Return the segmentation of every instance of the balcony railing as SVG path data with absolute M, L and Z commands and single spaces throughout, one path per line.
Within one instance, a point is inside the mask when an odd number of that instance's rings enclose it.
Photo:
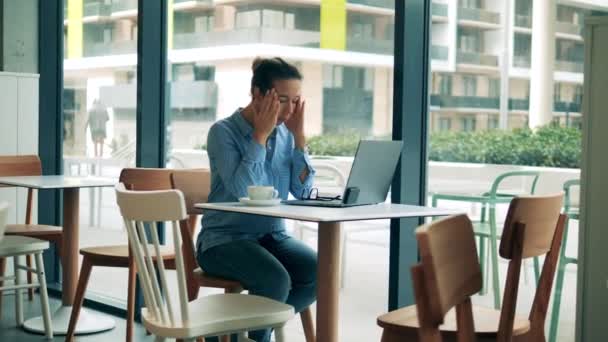
M 190 2 L 195 2 L 201 4 L 213 4 L 213 0 L 174 0 L 173 2 L 174 4 Z
M 531 66 L 531 57 L 529 56 L 519 56 L 515 55 L 513 58 L 513 66 L 515 67 L 526 68 L 530 68 Z
M 498 56 L 489 55 L 481 53 L 473 52 L 462 51 L 458 51 L 457 56 L 458 63 L 479 65 L 483 66 L 498 67 Z
M 515 17 L 515 27 L 531 28 L 532 26 L 532 17 L 529 15 L 516 14 Z
M 218 88 L 216 83 L 212 81 L 178 81 L 170 83 L 170 94 L 171 108 L 213 108 L 217 107 L 218 95 Z M 100 100 L 106 106 L 114 108 L 136 108 L 136 84 L 119 84 L 117 85 L 100 87 Z
M 572 61 L 560 60 L 556 60 L 555 63 L 555 70 L 568 72 L 579 73 L 583 73 L 584 71 L 584 66 L 583 62 Z
M 389 55 L 393 55 L 394 51 L 394 42 L 391 40 L 383 40 L 367 38 L 353 37 L 348 37 L 347 40 L 346 49 L 349 51 Z
M 468 96 L 458 96 L 448 95 L 436 94 L 431 96 L 431 105 L 444 108 L 470 108 L 493 109 L 499 109 L 499 98 L 488 97 Z
M 88 3 L 85 3 L 84 6 L 83 11 L 83 15 L 84 17 L 91 16 L 109 16 L 111 13 L 111 6 L 107 5 L 102 2 L 92 2 Z
M 176 33 L 174 36 L 174 47 L 177 49 L 187 49 L 192 48 L 259 43 L 295 46 L 319 47 L 320 43 L 320 33 L 313 31 L 294 30 L 267 28 L 249 28 L 229 31 L 218 31 L 187 33 Z
M 458 17 L 460 20 L 464 20 L 481 22 L 493 24 L 500 24 L 500 14 L 498 13 L 476 8 L 470 8 L 460 7 L 458 10 Z
M 581 112 L 581 103 L 577 102 L 572 102 L 554 101 L 554 112 Z M 530 106 L 529 99 L 518 99 L 510 98 L 509 101 L 509 109 L 511 110 L 528 111 Z
M 113 2 L 111 6 L 111 12 L 117 12 L 131 10 L 137 10 L 138 6 L 138 0 L 121 0 L 117 2 Z
M 85 44 L 83 53 L 85 57 L 89 57 L 104 56 L 114 55 L 129 54 L 136 53 L 137 49 L 137 42 L 134 40 L 126 40 L 124 41 L 115 41 L 107 43 L 93 43 Z
M 395 7 L 395 1 L 393 0 L 348 0 L 348 2 L 354 4 L 370 6 L 383 8 L 394 9 Z
M 432 12 L 432 16 L 447 17 L 448 15 L 448 5 L 444 3 L 439 3 L 433 2 L 431 6 Z
M 449 48 L 446 46 L 432 45 L 431 48 L 431 59 L 438 60 L 444 60 L 442 61 L 448 60 Z
M 557 21 L 555 26 L 556 32 L 581 36 L 583 31 L 583 26 L 569 22 L 561 22 Z

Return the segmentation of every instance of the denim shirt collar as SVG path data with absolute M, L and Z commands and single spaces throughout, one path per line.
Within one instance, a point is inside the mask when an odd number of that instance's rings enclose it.
M 244 108 L 238 108 L 234 114 L 232 116 L 236 125 L 243 136 L 250 136 L 252 133 L 254 129 L 250 123 L 245 119 L 242 112 Z

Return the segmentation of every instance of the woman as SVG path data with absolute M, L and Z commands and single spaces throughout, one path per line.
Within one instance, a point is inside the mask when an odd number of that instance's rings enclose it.
M 304 126 L 305 103 L 301 96 L 301 75 L 297 68 L 280 58 L 258 59 L 253 62 L 253 76 L 251 82 L 251 102 L 244 108 L 239 108 L 228 118 L 218 121 L 210 128 L 207 145 L 211 171 L 211 190 L 208 202 L 233 202 L 247 195 L 247 187 L 253 185 L 272 185 L 279 193 L 279 197 L 286 199 L 289 193 L 299 198 L 311 188 L 315 171 L 312 167 L 307 153 Z M 300 312 L 314 302 L 316 293 L 316 275 L 317 257 L 315 252 L 303 243 L 287 235 L 283 219 L 235 213 L 210 211 L 205 211 L 202 221 L 202 229 L 197 242 L 197 258 L 201 267 L 209 274 L 239 281 L 248 289 L 250 294 L 263 296 L 294 306 L 296 312 Z M 260 342 L 270 341 L 270 330 L 249 332 L 250 339 Z

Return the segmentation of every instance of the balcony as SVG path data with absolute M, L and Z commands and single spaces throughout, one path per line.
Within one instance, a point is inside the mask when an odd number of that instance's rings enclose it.
M 137 10 L 138 8 L 138 0 L 121 0 L 117 2 L 113 2 L 111 5 L 111 11 L 112 13 L 117 12 L 133 10 Z
M 90 3 L 86 3 L 84 4 L 83 13 L 83 17 L 96 16 L 110 16 L 112 11 L 111 6 L 107 5 L 102 2 L 92 2 Z
M 320 33 L 313 31 L 294 30 L 267 28 L 250 28 L 228 31 L 197 32 L 195 33 L 176 33 L 174 36 L 174 48 L 179 49 L 185 49 L 220 46 L 259 43 L 283 45 L 313 47 L 319 47 L 320 43 Z
M 431 59 L 436 60 L 437 60 L 448 61 L 449 49 L 447 46 L 432 45 L 431 48 Z
M 431 10 L 433 18 L 434 17 L 447 17 L 448 15 L 448 5 L 444 3 L 439 3 L 433 2 L 431 6 Z
M 515 25 L 516 27 L 525 28 L 531 28 L 532 26 L 532 18 L 530 15 L 516 14 L 515 17 Z
M 563 22 L 558 21 L 556 24 L 555 29 L 557 33 L 561 33 L 573 35 L 582 36 L 583 30 L 583 26 L 569 22 Z
M 213 0 L 174 0 L 173 2 L 174 4 L 187 3 L 191 3 L 193 2 L 199 4 L 208 4 L 212 5 L 213 4 Z
M 514 57 L 513 55 L 513 65 L 514 67 L 525 68 L 530 68 L 531 66 L 531 57 L 529 56 L 519 56 L 515 55 Z
M 170 94 L 171 108 L 214 108 L 217 106 L 218 92 L 217 83 L 210 81 L 180 81 L 170 83 Z M 100 101 L 110 108 L 134 109 L 136 106 L 136 84 L 119 84 L 117 85 L 100 87 Z
M 351 51 L 358 52 L 379 54 L 388 55 L 393 55 L 394 51 L 394 42 L 391 40 L 384 40 L 368 38 L 352 37 L 348 37 L 346 47 L 347 51 Z
M 217 107 L 218 95 L 218 88 L 216 83 L 211 81 L 179 81 L 170 83 L 171 91 L 171 108 L 213 108 Z
M 468 96 L 458 96 L 437 94 L 433 94 L 431 97 L 431 105 L 442 108 L 467 108 L 490 109 L 499 109 L 499 98 L 488 97 Z
M 577 102 L 569 102 L 556 101 L 554 104 L 554 112 L 581 112 L 581 103 Z M 511 98 L 513 99 L 509 99 L 509 110 L 528 111 L 529 109 L 529 99 L 515 99 Z
M 480 22 L 487 24 L 494 24 L 496 25 L 500 24 L 500 14 L 498 13 L 476 8 L 470 8 L 460 7 L 458 10 L 458 19 L 461 20 Z
M 496 56 L 475 52 L 461 51 L 457 51 L 457 59 L 458 63 L 464 64 L 468 64 L 484 66 L 491 67 L 498 67 L 498 57 Z
M 137 44 L 136 40 L 115 41 L 107 43 L 91 43 L 87 44 L 85 39 L 84 52 L 83 50 L 84 57 L 93 57 L 114 55 L 131 54 L 136 53 L 137 49 Z
M 560 60 L 556 60 L 555 63 L 555 70 L 558 71 L 568 72 L 579 73 L 583 73 L 584 71 L 584 66 L 583 62 L 573 61 Z
M 369 6 L 376 7 L 391 9 L 395 9 L 395 4 L 394 0 L 348 0 L 348 3 L 353 4 Z

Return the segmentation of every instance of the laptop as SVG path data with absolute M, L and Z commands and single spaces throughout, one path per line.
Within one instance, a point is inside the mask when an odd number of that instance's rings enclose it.
M 357 150 L 344 193 L 339 199 L 331 200 L 321 200 L 317 199 L 309 200 L 286 200 L 281 203 L 292 205 L 324 207 L 348 207 L 381 203 L 385 202 L 401 153 L 403 145 L 401 141 L 360 140 Z

